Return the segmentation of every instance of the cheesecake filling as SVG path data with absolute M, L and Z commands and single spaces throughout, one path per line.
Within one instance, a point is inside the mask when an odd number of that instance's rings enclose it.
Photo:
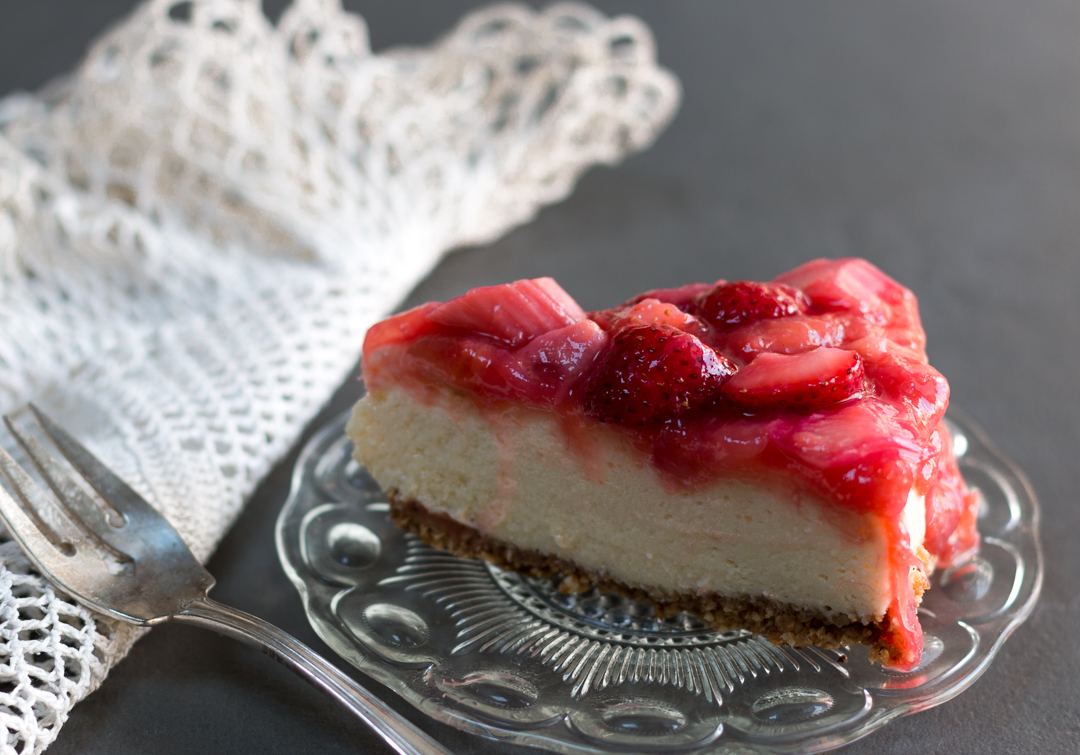
M 591 465 L 585 465 L 569 449 L 558 418 L 550 412 L 521 409 L 484 417 L 466 399 L 447 390 L 438 402 L 422 401 L 404 388 L 386 387 L 368 394 L 356 407 L 348 429 L 356 454 L 384 487 L 499 540 L 558 557 L 626 584 L 657 588 L 668 593 L 762 597 L 810 610 L 833 622 L 880 622 L 897 596 L 891 523 L 880 515 L 836 508 L 803 483 L 775 476 L 718 479 L 704 486 L 671 491 L 624 436 L 601 426 Z M 915 565 L 925 529 L 924 497 L 912 490 L 900 518 L 907 564 Z

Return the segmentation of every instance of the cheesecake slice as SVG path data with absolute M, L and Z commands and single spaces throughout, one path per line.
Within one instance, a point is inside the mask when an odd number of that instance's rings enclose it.
M 744 628 L 788 646 L 866 643 L 874 660 L 902 670 L 918 665 L 923 643 L 916 610 L 933 568 L 957 563 L 977 548 L 976 499 L 960 477 L 944 418 L 949 385 L 928 363 L 914 295 L 863 259 L 814 260 L 767 283 L 721 281 L 648 292 L 612 309 L 587 313 L 550 278 L 474 289 L 445 303 L 430 303 L 378 323 L 366 335 L 362 367 L 367 390 L 347 427 L 357 458 L 389 493 L 393 520 L 434 546 L 540 576 L 561 576 L 566 590 L 596 586 L 652 602 L 663 614 L 689 610 L 721 630 Z

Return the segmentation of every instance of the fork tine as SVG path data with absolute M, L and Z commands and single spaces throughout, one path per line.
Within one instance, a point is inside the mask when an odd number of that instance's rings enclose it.
M 0 499 L 9 531 L 18 538 L 22 535 L 32 539 L 40 538 L 49 543 L 50 550 L 68 556 L 89 541 L 81 529 L 74 524 L 66 510 L 35 482 L 4 449 L 0 448 L 0 473 L 8 482 L 18 498 L 22 501 L 22 505 L 5 493 Z
M 28 407 L 44 432 L 71 464 L 104 499 L 127 519 L 133 516 L 141 518 L 160 519 L 161 515 L 135 491 L 93 455 L 60 425 L 31 403 Z
M 44 574 L 51 572 L 54 564 L 68 555 L 49 537 L 44 534 L 39 525 L 7 491 L 0 486 L 0 516 L 12 537 L 18 542 L 24 552 Z M 0 449 L 0 454 L 7 454 Z
M 9 431 L 55 493 L 60 503 L 68 509 L 73 522 L 103 547 L 113 552 L 114 556 L 121 559 L 126 557 L 111 541 L 114 530 L 104 510 L 80 487 L 66 470 L 52 458 L 42 445 L 23 428 L 5 416 L 4 422 Z

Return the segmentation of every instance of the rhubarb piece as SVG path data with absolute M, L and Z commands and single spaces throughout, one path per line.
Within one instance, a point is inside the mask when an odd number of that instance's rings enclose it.
M 515 348 L 538 336 L 585 319 L 585 313 L 575 301 L 550 277 L 474 289 L 465 294 L 431 310 L 428 316 L 431 322 L 448 328 L 489 336 Z

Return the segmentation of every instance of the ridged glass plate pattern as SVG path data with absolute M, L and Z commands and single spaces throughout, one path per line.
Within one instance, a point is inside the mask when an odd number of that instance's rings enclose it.
M 896 673 L 868 663 L 864 648 L 843 651 L 779 648 L 746 632 L 716 633 L 689 615 L 659 620 L 650 608 L 611 594 L 560 594 L 554 581 L 529 579 L 482 562 L 461 559 L 431 548 L 391 524 L 384 495 L 365 470 L 352 460 L 342 415 L 312 439 L 296 464 L 292 493 L 277 522 L 277 546 L 283 566 L 300 592 L 312 626 L 337 653 L 435 719 L 479 735 L 567 753 L 809 753 L 829 749 L 866 735 L 892 718 L 943 703 L 968 687 L 985 669 L 1009 633 L 1031 613 L 1042 582 L 1042 563 L 1037 537 L 1038 507 L 1027 481 L 968 421 L 952 412 L 949 417 L 964 477 L 981 492 L 982 549 L 970 562 L 936 574 L 920 610 L 925 649 L 923 663 L 911 673 Z

